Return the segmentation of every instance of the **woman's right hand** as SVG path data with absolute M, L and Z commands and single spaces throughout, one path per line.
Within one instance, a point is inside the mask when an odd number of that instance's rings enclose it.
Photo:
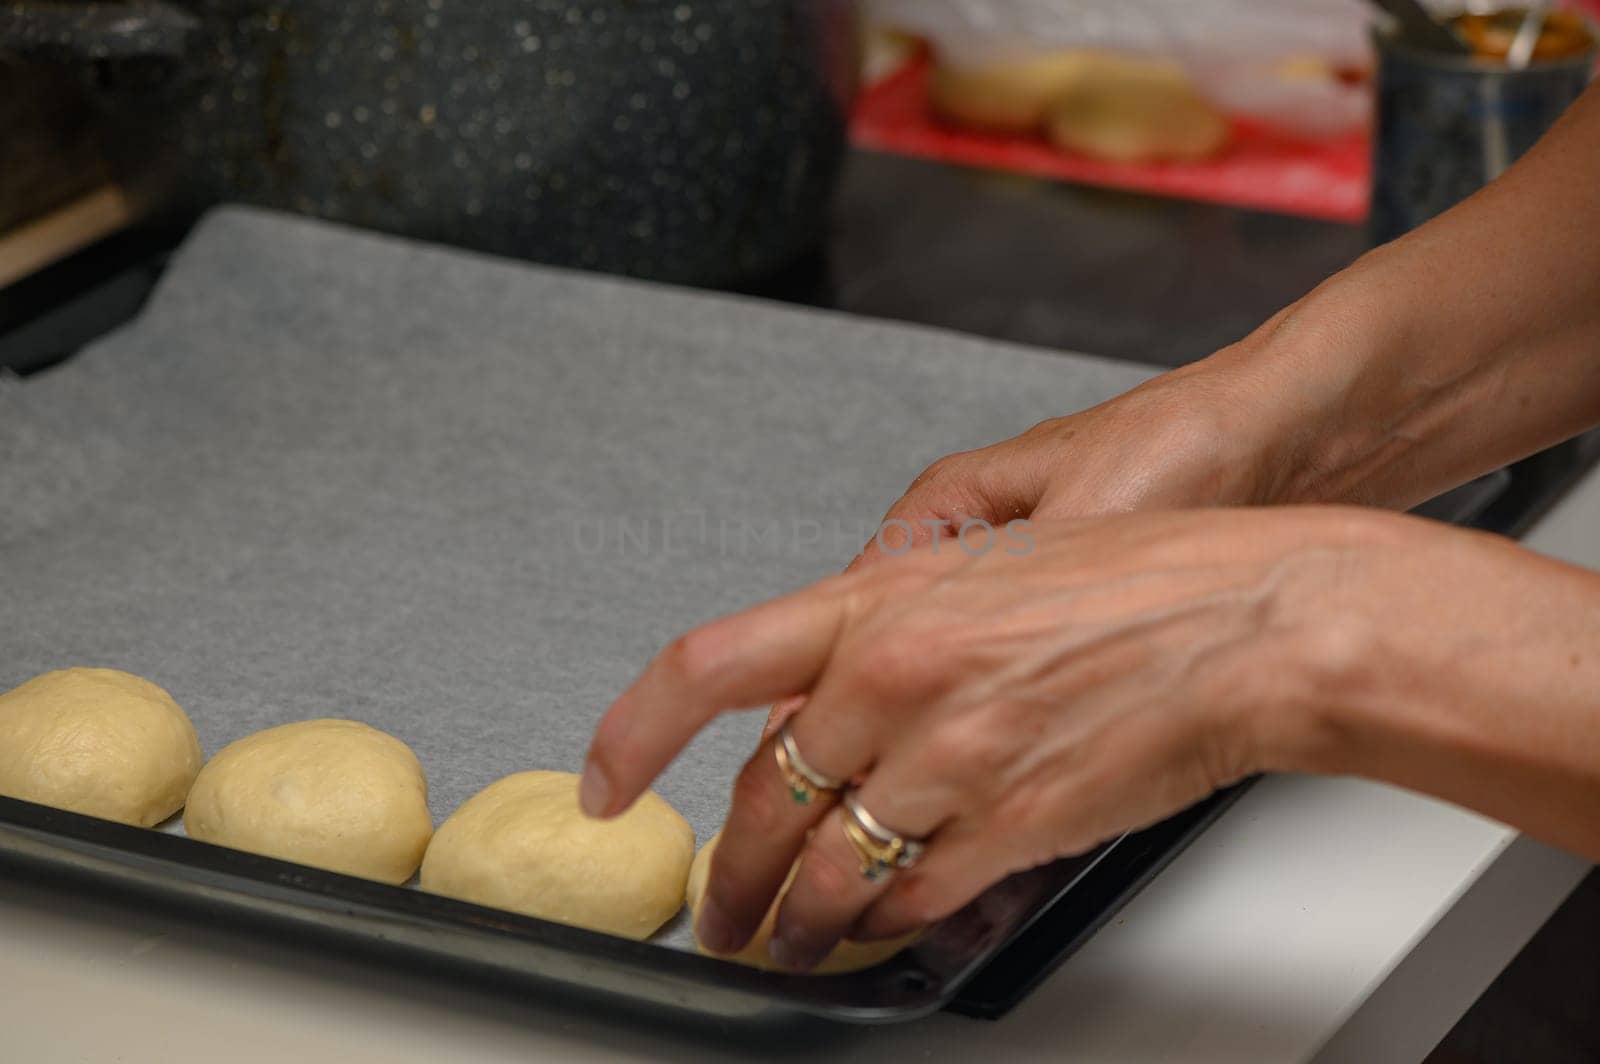
M 1274 502 L 1270 470 L 1274 445 L 1262 430 L 1272 419 L 1265 410 L 1251 417 L 1235 387 L 1205 362 L 1155 378 L 1130 392 L 1082 412 L 1042 422 L 1013 439 L 940 459 L 918 476 L 888 511 L 878 533 L 851 564 L 851 569 L 903 553 L 909 548 L 956 537 L 964 522 L 981 521 L 1000 529 L 1012 521 L 1085 518 L 1152 509 L 1189 509 Z
M 1124 394 L 1085 411 L 1044 421 L 1011 440 L 942 458 L 918 476 L 885 515 L 878 532 L 848 566 L 846 572 L 906 553 L 913 548 L 958 537 L 965 522 L 979 521 L 1001 530 L 1012 522 L 1106 516 L 1148 509 L 1187 509 L 1264 504 L 1281 501 L 1284 445 L 1280 399 L 1266 397 L 1254 406 L 1244 383 L 1254 375 L 1237 373 L 1234 362 L 1248 357 L 1254 338 L 1184 368 L 1161 375 Z M 765 733 L 771 735 L 805 700 L 800 695 L 773 706 Z

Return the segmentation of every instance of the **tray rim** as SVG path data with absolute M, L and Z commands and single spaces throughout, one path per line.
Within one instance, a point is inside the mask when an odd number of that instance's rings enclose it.
M 201 842 L 161 830 L 131 826 L 0 795 L 0 868 L 126 899 L 140 896 L 171 910 L 217 912 L 233 923 L 295 930 L 323 940 L 334 938 L 424 960 L 471 968 L 501 981 L 556 986 L 636 1005 L 727 1019 L 759 1022 L 798 1015 L 868 1025 L 911 1021 L 952 1005 L 965 985 L 1073 891 L 1073 887 L 1133 836 L 1123 836 L 1081 857 L 1066 859 L 1022 875 L 1039 877 L 1042 887 L 1019 920 L 972 955 L 912 947 L 877 967 L 845 975 L 803 976 L 760 970 L 648 941 L 640 942 L 460 901 L 406 886 L 394 886 Z M 574 976 L 581 969 L 626 985 L 598 986 Z M 979 1006 L 970 1015 L 998 1014 Z

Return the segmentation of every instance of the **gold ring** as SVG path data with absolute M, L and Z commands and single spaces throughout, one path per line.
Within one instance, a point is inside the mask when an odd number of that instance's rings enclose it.
M 868 881 L 877 882 L 888 877 L 893 871 L 912 868 L 924 857 L 926 849 L 926 841 L 905 837 L 886 828 L 864 808 L 853 791 L 845 793 L 843 828 L 845 835 L 860 860 L 860 872 Z
M 808 764 L 800 754 L 791 732 L 790 723 L 786 722 L 780 730 L 775 748 L 775 756 L 792 802 L 801 805 L 810 805 L 821 792 L 836 792 L 842 789 L 846 782 L 817 771 Z

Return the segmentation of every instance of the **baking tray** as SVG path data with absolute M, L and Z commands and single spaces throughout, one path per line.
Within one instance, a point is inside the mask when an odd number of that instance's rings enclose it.
M 162 682 L 192 714 L 207 753 L 260 727 L 324 714 L 361 718 L 410 742 L 428 770 L 435 821 L 498 776 L 528 768 L 576 768 L 598 714 L 659 645 L 686 626 L 837 570 L 893 495 L 929 460 L 1122 392 L 1149 371 L 910 328 L 515 265 L 246 209 L 212 214 L 181 249 L 141 318 L 54 371 L 0 382 L 0 690 L 45 669 L 83 663 L 124 668 Z M 316 948 L 354 948 L 637 1004 L 750 1021 L 805 1014 L 869 1023 L 908 1019 L 942 1006 L 994 1017 L 1016 1002 L 1228 801 L 1226 794 L 1146 833 L 1008 881 L 886 966 L 856 975 L 816 978 L 760 973 L 693 955 L 685 919 L 644 945 L 195 843 L 18 802 L 0 800 L 0 862 L 12 869 L 293 934 Z M 759 737 L 759 713 L 718 720 L 658 784 L 704 842 L 721 823 L 732 777 Z M 611 550 L 580 549 L 583 525 L 617 533 Z
M 646 1012 L 761 1028 L 813 1017 L 862 1024 L 904 1022 L 945 1007 L 982 1019 L 997 1019 L 1015 1005 L 1232 799 L 1230 791 L 1149 832 L 1127 837 L 1096 852 L 1013 877 L 928 933 L 916 946 L 872 970 L 817 978 L 764 972 L 660 945 L 636 942 L 316 869 L 0 797 L 0 867 L 7 874 L 142 902 L 189 919 L 214 920 L 270 933 L 279 941 L 399 963 L 435 977 L 467 978 L 495 991 L 551 991 L 591 1007 L 606 1002 Z

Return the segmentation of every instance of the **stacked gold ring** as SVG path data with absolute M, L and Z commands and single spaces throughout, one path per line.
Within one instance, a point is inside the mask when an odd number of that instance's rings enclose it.
M 800 754 L 790 729 L 790 723 L 786 722 L 780 730 L 775 747 L 775 756 L 790 797 L 795 804 L 810 805 L 820 793 L 833 793 L 842 790 L 847 781 L 832 777 L 811 767 Z
M 868 812 L 853 791 L 845 794 L 843 828 L 845 835 L 860 859 L 860 872 L 867 880 L 875 882 L 885 879 L 894 871 L 908 869 L 920 862 L 926 851 L 925 841 L 905 837 L 887 828 Z

